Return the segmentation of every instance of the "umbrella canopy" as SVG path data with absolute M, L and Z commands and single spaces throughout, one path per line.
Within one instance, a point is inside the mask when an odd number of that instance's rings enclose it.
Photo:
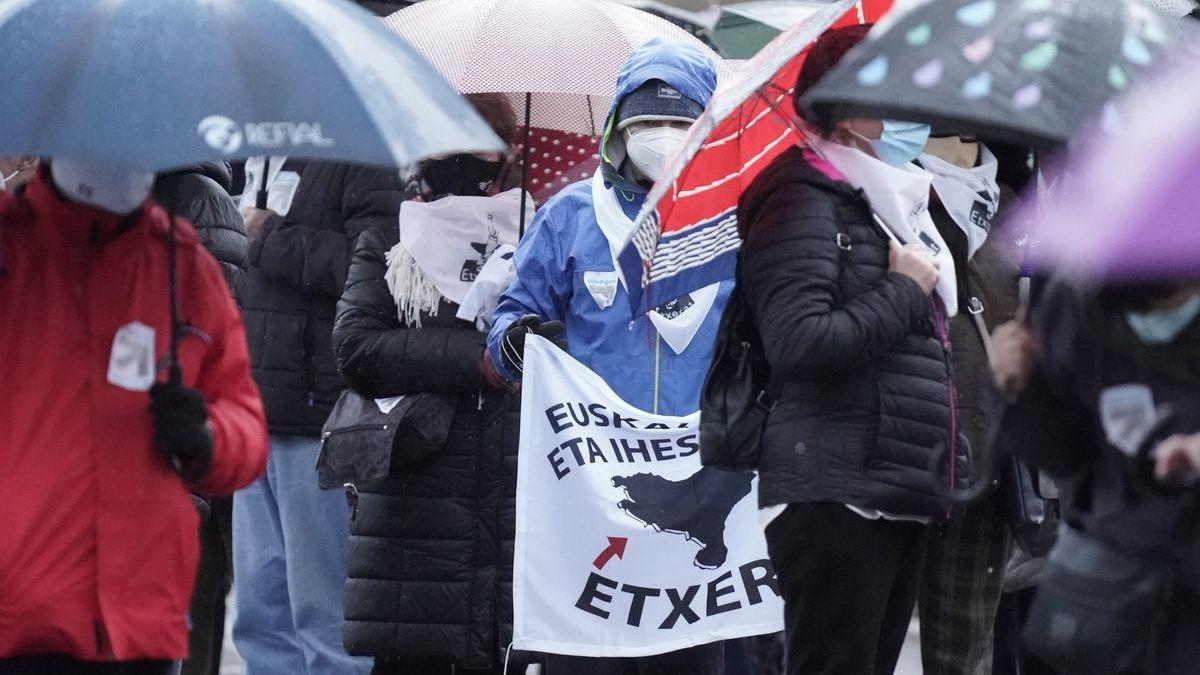
M 823 7 L 826 3 L 814 2 L 797 2 L 789 0 L 753 0 L 746 2 L 738 2 L 722 6 L 720 17 L 713 28 L 713 40 L 721 54 L 728 58 L 747 59 L 752 57 L 768 43 L 789 27 L 802 22 Z
M 518 111 L 524 108 L 524 94 L 535 94 L 531 122 L 533 127 L 597 136 L 602 131 L 603 117 L 613 101 L 617 73 L 633 51 L 654 37 L 699 45 L 718 63 L 721 59 L 689 33 L 667 21 L 635 9 L 604 0 L 426 0 L 386 17 L 385 24 L 416 48 L 461 93 L 509 92 Z
M 1090 143 L 1076 151 L 1059 173 L 1061 184 L 1050 191 L 1050 198 L 1026 206 L 1026 213 L 1016 215 L 1036 223 L 1033 261 L 1049 269 L 1060 269 L 1080 279 L 1090 281 L 1146 281 L 1200 277 L 1200 225 L 1196 224 L 1200 207 L 1200 192 L 1196 188 L 1196 178 L 1200 173 L 1200 130 L 1195 123 L 1200 117 L 1200 60 L 1189 57 L 1136 91 L 1117 110 L 1118 133 L 1092 135 Z
M 694 12 L 701 12 L 715 5 L 719 4 L 718 0 L 659 0 L 663 4 L 683 10 Z
M 763 47 L 785 30 L 808 19 L 812 14 L 830 4 L 827 0 L 751 0 L 721 5 L 719 18 L 712 30 L 712 39 L 722 56 L 732 59 L 747 59 L 752 57 Z M 867 0 L 856 2 L 857 20 L 864 23 L 875 23 L 892 8 L 893 0 Z
M 614 0 L 618 3 L 661 16 L 686 24 L 684 27 L 694 34 L 711 26 L 713 17 L 719 12 L 715 6 L 698 11 L 692 11 L 674 6 L 660 0 Z
M 855 0 L 842 0 L 829 4 L 785 32 L 719 86 L 707 110 L 693 126 L 678 154 L 671 160 L 665 174 L 652 189 L 627 246 L 620 255 L 621 267 L 633 305 L 649 306 L 733 277 L 740 240 L 736 220 L 736 206 L 743 189 L 775 158 L 801 140 L 793 124 L 792 92 L 808 46 L 823 32 L 838 21 L 856 20 Z
M 0 106 L 0 154 L 71 156 L 148 171 L 158 171 L 205 161 L 221 161 L 260 155 L 285 155 L 402 167 L 428 155 L 459 151 L 495 151 L 502 147 L 483 119 L 411 48 L 381 26 L 374 16 L 344 0 L 104 0 L 9 0 L 0 4 L 0 43 L 9 47 Z
M 619 70 L 634 50 L 654 37 L 698 45 L 710 55 L 720 70 L 729 71 L 719 57 L 691 34 L 668 21 L 630 7 L 603 0 L 427 0 L 386 17 L 385 24 L 415 47 L 462 93 L 508 93 L 515 110 L 528 115 L 524 128 L 531 131 L 519 150 L 528 158 L 522 165 L 528 175 L 524 185 L 540 203 L 570 183 L 592 175 L 599 164 L 597 138 L 603 130 L 604 117 L 613 100 Z
M 1185 23 L 1160 14 L 1135 0 L 932 0 L 904 14 L 852 50 L 838 66 L 806 95 L 804 103 L 835 117 L 860 116 L 911 120 L 1033 147 L 1052 148 L 1069 140 L 1089 117 L 1099 111 L 1107 100 L 1129 88 L 1162 56 L 1185 27 Z

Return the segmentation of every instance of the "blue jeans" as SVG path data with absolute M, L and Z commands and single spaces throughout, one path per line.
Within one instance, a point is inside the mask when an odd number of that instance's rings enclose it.
M 371 659 L 350 657 L 342 647 L 343 589 L 346 579 L 346 549 L 349 533 L 347 504 L 341 490 L 323 491 L 318 488 L 315 466 L 320 444 L 315 437 L 271 436 L 267 472 L 253 484 L 235 494 L 233 510 L 233 553 L 236 611 L 232 632 L 234 642 L 246 664 L 245 675 L 312 675 L 368 673 Z

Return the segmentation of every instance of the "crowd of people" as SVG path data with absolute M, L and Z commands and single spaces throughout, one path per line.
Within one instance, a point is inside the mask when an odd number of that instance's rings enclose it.
M 718 67 L 697 47 L 655 40 L 635 51 L 619 75 L 594 178 L 570 185 L 535 211 L 526 231 L 517 152 L 427 158 L 406 172 L 274 156 L 238 166 L 206 164 L 157 175 L 66 158 L 0 157 L 0 381 L 12 384 L 0 407 L 0 673 L 218 674 L 228 594 L 236 586 L 232 639 L 250 674 L 500 673 L 538 664 L 548 675 L 892 673 L 916 612 L 925 673 L 1193 672 L 1200 661 L 1200 523 L 1196 522 L 1200 452 L 1200 277 L 1088 287 L 1024 263 L 1030 224 L 1005 217 L 1037 177 L 1032 151 L 910 121 L 824 115 L 800 101 L 870 30 L 862 25 L 829 30 L 811 47 L 793 93 L 804 138 L 772 162 L 742 194 L 736 211 L 742 242 L 736 276 L 691 294 L 703 304 L 685 341 L 664 338 L 654 317 L 634 310 L 617 259 L 652 186 L 714 94 Z M 524 342 L 532 335 L 547 339 L 598 374 L 624 401 L 654 414 L 685 415 L 697 410 L 723 312 L 736 302 L 749 313 L 780 394 L 762 429 L 758 503 L 785 610 L 785 633 L 635 658 L 601 658 L 512 652 L 513 561 Z M 1082 669 L 1083 647 L 1040 625 L 1026 589 L 1051 582 L 1044 548 L 1014 534 L 1008 495 L 1032 474 L 1040 499 L 1053 477 L 1063 496 L 1041 500 L 1082 532 L 1170 575 L 1172 582 L 1126 643 L 1098 609 L 1093 637 L 1126 647 L 1120 659 Z M 399 436 L 375 479 L 326 490 L 317 483 L 326 422 L 346 395 L 381 401 L 403 396 L 425 433 Z M 466 98 L 510 149 L 520 143 L 517 115 L 504 95 L 474 94 Z M 505 258 L 504 282 L 481 302 L 463 274 L 461 249 L 484 265 Z M 1160 414 L 1147 437 L 1123 438 L 1110 407 L 1143 405 Z M 184 324 L 177 328 L 161 285 L 175 268 Z M 176 330 L 178 378 L 159 374 Z M 892 231 L 912 227 L 926 244 L 899 245 Z M 270 186 L 269 209 L 254 198 L 258 183 Z M 956 496 L 986 484 L 969 502 Z

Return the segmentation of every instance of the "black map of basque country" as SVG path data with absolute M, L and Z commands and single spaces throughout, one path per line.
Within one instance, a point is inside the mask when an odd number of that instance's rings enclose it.
M 617 506 L 644 526 L 652 527 L 655 531 L 681 534 L 702 547 L 694 558 L 694 564 L 703 569 L 716 569 L 725 563 L 728 553 L 724 538 L 726 522 L 734 506 L 750 493 L 753 473 L 727 471 L 710 467 L 704 467 L 683 481 L 672 481 L 650 473 L 639 473 L 628 477 L 614 476 L 611 483 L 616 487 L 623 488 L 628 498 L 620 501 Z

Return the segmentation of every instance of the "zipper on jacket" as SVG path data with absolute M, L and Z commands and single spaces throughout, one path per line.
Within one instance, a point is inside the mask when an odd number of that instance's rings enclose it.
M 950 430 L 948 464 L 948 487 L 950 492 L 954 493 L 956 486 L 957 434 L 957 411 L 956 392 L 950 367 L 950 352 L 951 346 L 949 338 L 948 323 L 942 303 L 939 298 L 932 301 L 934 321 L 938 335 L 943 347 L 943 356 L 947 369 L 947 386 L 950 415 Z M 946 506 L 946 516 L 950 517 L 953 506 Z

